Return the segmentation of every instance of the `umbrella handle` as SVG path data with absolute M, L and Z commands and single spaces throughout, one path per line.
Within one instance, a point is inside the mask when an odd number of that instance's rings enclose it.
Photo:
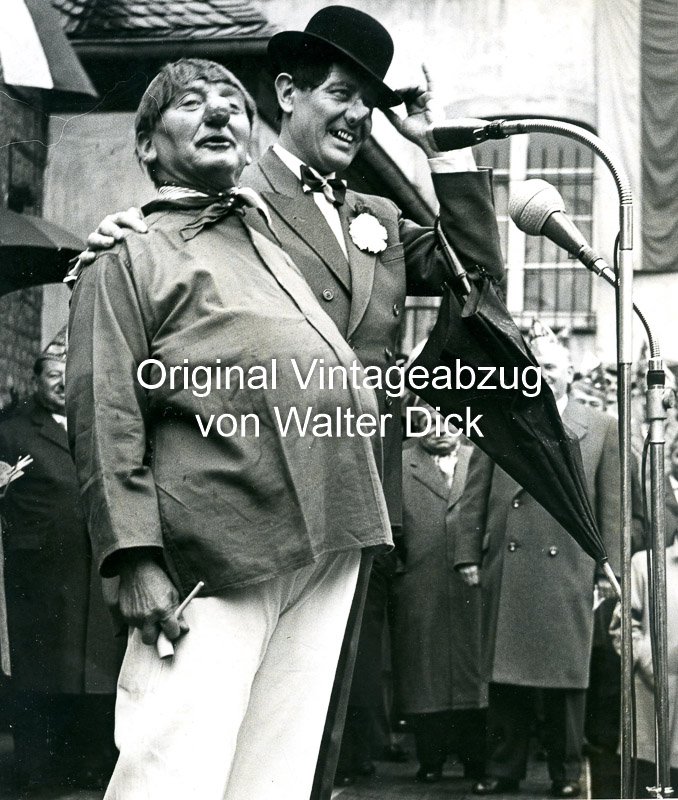
M 444 233 L 440 224 L 439 216 L 435 222 L 435 230 L 441 245 L 442 251 L 447 261 L 452 273 L 458 282 L 465 299 L 471 292 L 471 287 L 467 273 Z
M 612 586 L 620 603 L 622 600 L 622 594 L 620 585 L 608 561 L 606 560 L 600 564 L 607 578 Z

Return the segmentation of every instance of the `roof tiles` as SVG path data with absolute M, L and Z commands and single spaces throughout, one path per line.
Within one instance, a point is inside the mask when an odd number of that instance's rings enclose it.
M 53 6 L 62 14 L 65 30 L 71 40 L 156 38 L 161 39 L 207 39 L 242 38 L 270 36 L 274 31 L 264 16 L 247 0 L 51 0 Z

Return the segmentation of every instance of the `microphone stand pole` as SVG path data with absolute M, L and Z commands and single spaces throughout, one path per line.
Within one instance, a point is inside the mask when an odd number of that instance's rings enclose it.
M 513 134 L 536 132 L 553 133 L 571 138 L 589 147 L 604 161 L 614 178 L 620 201 L 619 217 L 620 223 L 618 278 L 616 284 L 618 382 L 618 406 L 621 465 L 620 503 L 622 528 L 621 557 L 622 612 L 621 617 L 622 652 L 621 749 L 621 798 L 633 797 L 632 776 L 633 736 L 632 701 L 633 667 L 631 628 L 631 551 L 632 529 L 631 480 L 631 402 L 632 358 L 633 209 L 630 183 L 623 169 L 614 163 L 600 139 L 581 127 L 558 121 L 542 119 L 521 120 L 493 122 L 491 131 L 486 129 L 487 138 L 504 138 Z M 653 587 L 655 642 L 653 649 L 655 684 L 657 786 L 652 788 L 657 797 L 663 797 L 665 789 L 669 795 L 668 702 L 666 616 L 666 590 L 663 452 L 664 446 L 663 369 L 656 342 L 648 374 L 648 418 L 650 422 L 652 538 L 653 551 L 652 574 L 648 578 Z

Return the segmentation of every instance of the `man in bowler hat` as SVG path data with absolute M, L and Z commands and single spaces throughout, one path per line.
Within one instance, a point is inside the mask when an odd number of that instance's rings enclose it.
M 435 154 L 425 136 L 431 121 L 431 92 L 414 86 L 395 93 L 383 82 L 393 55 L 393 42 L 387 30 L 373 17 L 346 6 L 329 6 L 316 13 L 303 31 L 285 31 L 274 36 L 269 43 L 269 55 L 276 75 L 275 86 L 281 117 L 280 139 L 256 163 L 244 170 L 240 184 L 256 189 L 268 205 L 277 239 L 300 270 L 320 305 L 364 365 L 386 369 L 393 364 L 406 295 L 438 295 L 449 275 L 434 229 L 407 221 L 389 199 L 352 192 L 337 174 L 348 168 L 371 133 L 373 108 L 381 108 L 401 134 L 418 145 L 429 157 L 435 191 L 440 203 L 440 224 L 465 268 L 472 273 L 482 271 L 499 280 L 504 274 L 488 171 L 476 170 L 468 156 Z M 391 524 L 396 535 L 401 523 L 401 427 L 399 400 L 377 389 L 380 414 L 388 415 L 383 443 L 383 483 Z M 135 215 L 119 214 L 105 220 L 98 232 L 90 237 L 90 247 L 106 247 L 121 236 L 120 224 L 144 232 L 145 224 Z M 389 109 L 404 101 L 407 113 L 403 119 Z
M 394 56 L 391 35 L 376 19 L 358 10 L 342 6 L 329 6 L 314 14 L 304 31 L 284 31 L 273 36 L 268 46 L 281 118 L 280 138 L 256 163 L 244 169 L 240 183 L 259 192 L 271 211 L 273 226 L 281 244 L 303 274 L 319 302 L 364 365 L 385 369 L 394 364 L 406 295 L 438 295 L 449 274 L 433 229 L 405 219 L 391 200 L 351 191 L 336 175 L 349 167 L 370 135 L 373 108 L 381 109 L 402 135 L 419 146 L 429 158 L 433 183 L 440 205 L 440 225 L 464 267 L 473 274 L 481 270 L 499 281 L 504 272 L 488 170 L 476 169 L 470 153 L 437 154 L 429 143 L 426 132 L 431 123 L 432 90 L 414 86 L 394 92 L 382 81 Z M 384 441 L 384 488 L 392 524 L 398 528 L 401 518 L 401 430 L 399 400 L 377 389 L 380 412 L 389 414 Z M 145 232 L 145 224 L 135 213 L 123 212 L 107 217 L 89 239 L 90 249 L 105 249 L 122 236 L 121 226 Z M 408 113 L 404 120 L 389 109 L 404 102 Z

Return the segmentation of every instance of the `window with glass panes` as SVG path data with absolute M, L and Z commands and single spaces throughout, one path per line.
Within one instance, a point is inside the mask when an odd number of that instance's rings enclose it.
M 587 147 L 567 138 L 548 134 L 534 133 L 496 142 L 486 143 L 476 148 L 476 159 L 479 164 L 492 166 L 494 170 L 495 199 L 508 275 L 507 304 L 520 326 L 527 327 L 535 316 L 557 329 L 593 330 L 595 317 L 592 311 L 592 274 L 563 250 L 542 236 L 527 236 L 517 229 L 508 218 L 508 200 L 514 182 L 537 178 L 545 180 L 557 188 L 564 200 L 566 211 L 589 242 L 592 237 L 593 179 L 593 154 Z
M 570 139 L 550 134 L 533 133 L 485 143 L 473 148 L 478 165 L 492 168 L 496 211 L 507 274 L 507 304 L 518 325 L 525 331 L 536 316 L 556 330 L 566 328 L 579 331 L 594 331 L 595 316 L 592 310 L 592 274 L 564 251 L 544 237 L 527 236 L 518 229 L 509 218 L 508 207 L 511 188 L 516 182 L 534 178 L 544 179 L 557 188 L 564 200 L 567 213 L 590 243 L 592 236 L 593 178 L 593 155 L 589 149 Z M 428 335 L 436 319 L 438 303 L 435 298 L 408 298 L 401 342 L 402 352 L 407 352 Z

